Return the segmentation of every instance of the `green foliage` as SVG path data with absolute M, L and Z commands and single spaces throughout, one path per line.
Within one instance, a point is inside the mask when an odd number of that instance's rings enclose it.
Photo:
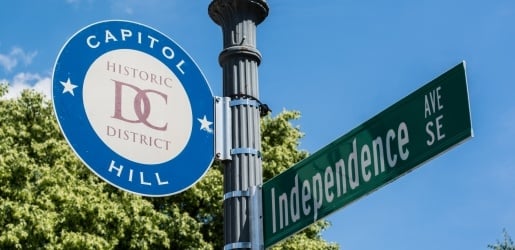
M 502 242 L 501 243 L 498 239 L 497 242 L 495 245 L 488 245 L 488 248 L 496 250 L 515 250 L 515 246 L 513 241 L 506 230 L 504 228 L 503 231 L 504 241 Z
M 50 103 L 40 95 L 30 91 L 24 91 L 18 99 L 0 100 L 0 227 L 0 249 L 32 249 L 36 248 L 53 249 L 144 249 L 167 248 L 171 243 L 165 225 L 171 221 L 172 216 L 167 216 L 155 210 L 150 202 L 133 195 L 115 190 L 92 174 L 75 156 L 60 133 L 58 126 L 53 116 Z
M 268 116 L 263 119 L 261 128 L 262 134 L 263 163 L 263 176 L 265 181 L 283 172 L 288 168 L 308 156 L 307 152 L 298 150 L 299 142 L 303 135 L 299 128 L 292 126 L 291 121 L 300 118 L 300 113 L 296 111 L 284 111 L 274 118 Z M 329 243 L 321 238 L 321 232 L 329 226 L 329 222 L 325 220 L 321 220 L 300 232 L 276 245 L 271 249 L 297 249 L 301 250 L 312 249 L 338 249 L 338 245 L 333 243 Z
M 281 173 L 294 164 L 308 156 L 307 152 L 298 150 L 299 141 L 303 136 L 303 134 L 298 127 L 293 127 L 290 121 L 300 118 L 300 113 L 295 111 L 284 111 L 276 117 L 272 118 L 269 116 L 263 118 L 261 127 L 262 139 L 263 163 L 263 176 L 265 181 L 276 175 Z
M 193 187 L 178 195 L 162 198 L 145 198 L 118 190 L 96 177 L 74 154 L 62 136 L 53 114 L 51 103 L 41 95 L 31 91 L 24 91 L 18 99 L 1 98 L 7 93 L 7 85 L 0 83 L 0 249 L 223 249 L 223 215 L 222 202 L 223 188 L 222 167 L 215 163 L 204 178 Z M 297 149 L 302 133 L 289 122 L 300 117 L 298 112 L 285 111 L 274 118 L 266 117 L 262 122 L 264 170 L 265 179 L 272 177 L 307 156 L 307 153 Z M 319 233 L 330 224 L 326 221 L 321 221 L 277 245 L 274 249 L 337 249 L 337 245 L 324 242 Z

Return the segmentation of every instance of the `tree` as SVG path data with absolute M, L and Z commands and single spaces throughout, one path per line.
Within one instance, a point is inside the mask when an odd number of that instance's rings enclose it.
M 498 239 L 497 242 L 495 245 L 488 245 L 488 248 L 496 250 L 515 250 L 515 246 L 513 241 L 506 230 L 507 229 L 503 229 L 504 242 L 500 242 Z
M 52 108 L 48 100 L 32 91 L 24 91 L 18 99 L 0 100 L 0 227 L 0 249 L 32 249 L 36 248 L 57 249 L 140 249 L 161 248 L 171 245 L 169 233 L 163 225 L 172 221 L 173 216 L 167 216 L 154 210 L 151 203 L 134 195 L 118 191 L 91 174 L 72 152 L 62 136 L 52 113 Z M 0 89 L 0 97 L 6 94 L 7 88 L 4 84 Z
M 261 130 L 262 134 L 263 164 L 263 174 L 265 181 L 283 172 L 288 168 L 308 156 L 307 152 L 298 150 L 299 142 L 303 135 L 299 128 L 292 126 L 291 121 L 300 118 L 300 113 L 295 111 L 284 111 L 275 118 L 265 117 L 262 121 L 262 125 Z M 329 222 L 325 220 L 321 220 L 277 245 L 272 249 L 338 249 L 338 245 L 333 243 L 329 243 L 323 240 L 320 233 L 329 226 Z
M 34 91 L 26 90 L 16 99 L 2 99 L 7 92 L 7 85 L 0 83 L 0 229 L 0 249 L 223 249 L 222 167 L 215 163 L 203 179 L 190 189 L 178 195 L 161 198 L 145 198 L 118 190 L 98 178 L 75 156 L 62 135 L 55 119 L 50 101 Z M 307 156 L 307 153 L 296 149 L 302 133 L 289 122 L 300 117 L 299 112 L 285 111 L 274 118 L 265 117 L 262 122 L 264 170 L 264 178 L 270 178 Z M 326 242 L 320 237 L 320 232 L 329 225 L 327 221 L 320 221 L 302 232 L 278 244 L 276 249 L 337 249 L 337 245 Z

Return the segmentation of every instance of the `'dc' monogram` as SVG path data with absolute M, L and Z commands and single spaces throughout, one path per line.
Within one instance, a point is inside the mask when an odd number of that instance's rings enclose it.
M 166 131 L 168 123 L 160 126 L 158 125 L 152 124 L 148 121 L 151 111 L 151 99 L 149 98 L 149 94 L 153 94 L 160 97 L 163 99 L 166 105 L 167 101 L 167 95 L 161 92 L 155 90 L 149 89 L 144 90 L 130 84 L 114 80 L 115 86 L 115 108 L 114 115 L 111 117 L 117 119 L 127 122 L 132 123 L 142 123 L 151 128 L 157 130 Z M 133 120 L 125 118 L 122 113 L 122 87 L 128 87 L 136 92 L 133 103 L 134 113 L 137 118 Z

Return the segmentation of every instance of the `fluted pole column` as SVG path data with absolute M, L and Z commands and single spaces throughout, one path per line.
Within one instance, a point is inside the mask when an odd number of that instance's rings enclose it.
M 223 35 L 223 49 L 219 57 L 219 62 L 223 70 L 223 95 L 231 99 L 230 105 L 232 116 L 232 141 L 231 160 L 224 161 L 224 235 L 225 249 L 256 248 L 251 243 L 251 225 L 249 211 L 249 189 L 262 184 L 262 174 L 260 124 L 260 108 L 258 78 L 258 66 L 261 61 L 261 55 L 256 47 L 256 27 L 267 17 L 269 9 L 265 0 L 213 0 L 209 6 L 208 11 L 210 16 L 215 23 L 221 26 Z

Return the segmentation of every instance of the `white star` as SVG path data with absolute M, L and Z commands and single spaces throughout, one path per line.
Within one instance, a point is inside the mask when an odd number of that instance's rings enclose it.
M 69 93 L 73 96 L 74 96 L 74 94 L 73 90 L 79 86 L 72 84 L 70 78 L 68 78 L 66 82 L 60 81 L 64 88 L 62 93 L 64 94 L 68 92 Z
M 213 122 L 208 121 L 206 117 L 206 115 L 204 115 L 204 117 L 202 119 L 198 118 L 196 119 L 201 123 L 200 130 L 205 130 L 207 132 L 212 133 L 213 131 L 210 127 L 211 124 L 213 124 Z

